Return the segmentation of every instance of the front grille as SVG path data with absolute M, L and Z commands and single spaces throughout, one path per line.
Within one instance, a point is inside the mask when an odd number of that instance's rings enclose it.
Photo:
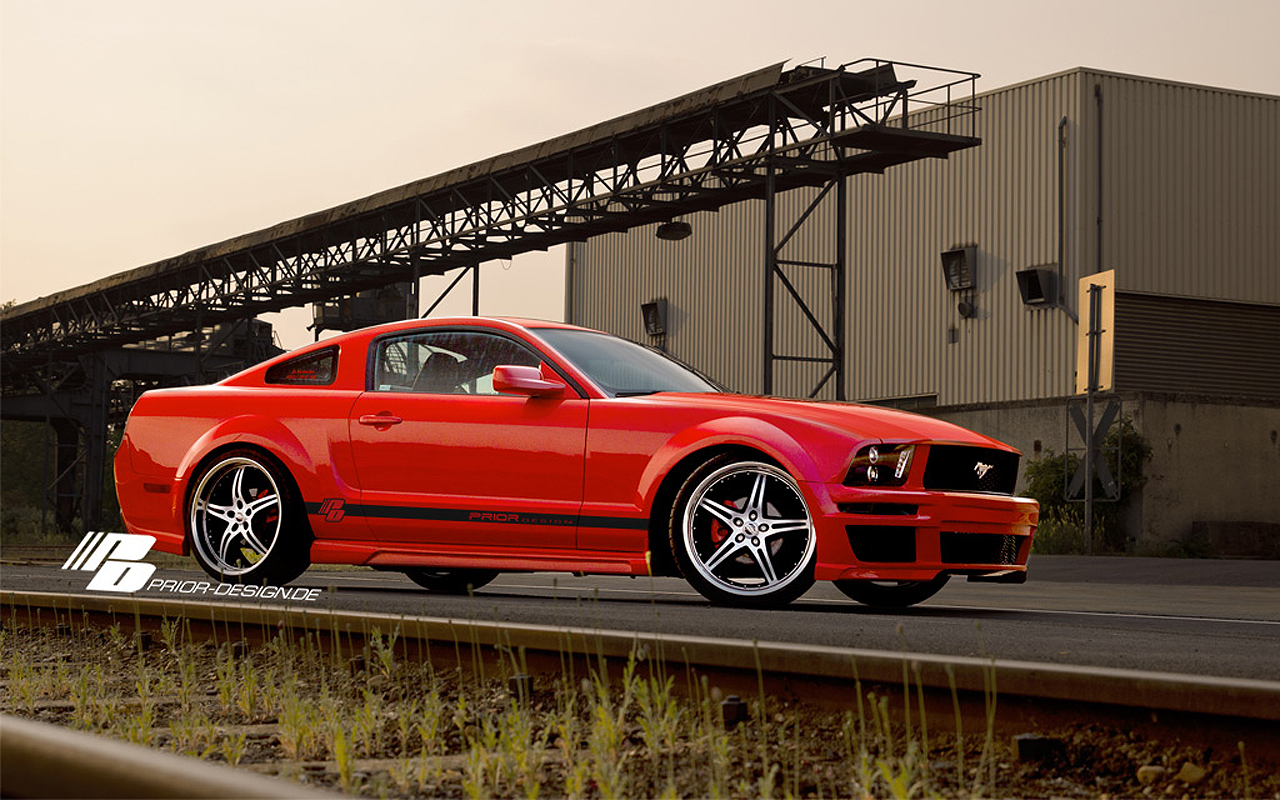
M 1012 565 L 1017 563 L 1021 537 L 1013 535 L 975 533 L 951 531 L 943 531 L 940 535 L 941 562 L 951 564 L 989 564 Z
M 923 480 L 926 489 L 949 491 L 979 492 L 1012 495 L 1016 485 L 1019 456 L 1015 453 L 988 448 L 953 445 L 932 445 L 929 450 L 927 463 Z
M 858 561 L 866 563 L 893 563 L 914 562 L 916 558 L 916 545 L 915 528 L 896 526 L 873 526 L 851 525 L 845 527 L 853 552 Z

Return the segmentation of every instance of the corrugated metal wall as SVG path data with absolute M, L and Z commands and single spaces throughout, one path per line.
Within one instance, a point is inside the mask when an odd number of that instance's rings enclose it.
M 1014 272 L 1041 264 L 1056 267 L 1058 247 L 1058 125 L 1065 116 L 1066 302 L 1074 311 L 1077 279 L 1095 270 L 1097 187 L 1095 82 L 1103 90 L 1103 269 L 1117 268 L 1122 289 L 1280 303 L 1275 252 L 1280 252 L 1275 110 L 1280 100 L 1172 85 L 1076 69 L 982 95 L 979 132 L 984 144 L 945 160 L 917 162 L 849 179 L 847 270 L 847 397 L 871 401 L 936 395 L 939 406 L 1058 397 L 1072 393 L 1077 326 L 1062 310 L 1028 308 L 1021 303 Z M 737 390 L 758 392 L 762 386 L 764 203 L 754 201 L 687 218 L 695 233 L 682 243 L 657 240 L 651 227 L 595 239 L 573 250 L 567 320 L 644 340 L 639 303 L 666 296 L 672 313 L 667 349 Z M 945 289 L 939 253 L 962 244 L 977 246 L 975 318 L 963 319 L 956 309 L 961 296 Z M 823 355 L 823 351 L 781 286 L 777 287 L 777 353 Z M 834 203 L 830 197 L 786 256 L 823 261 L 832 255 Z M 775 374 L 776 394 L 806 395 L 824 371 L 817 365 L 778 365 Z M 821 320 L 830 319 L 831 292 L 821 273 L 788 268 Z M 800 190 L 780 196 L 779 234 L 814 193 Z M 1172 128 L 1200 125 L 1194 134 Z
M 566 321 L 607 331 L 646 343 L 640 304 L 661 297 L 668 298 L 667 349 L 678 358 L 701 369 L 734 391 L 756 391 L 760 385 L 763 293 L 763 202 L 749 201 L 689 218 L 695 234 L 679 243 L 656 239 L 654 224 L 624 233 L 597 237 L 584 244 L 570 245 Z
M 1096 114 L 1094 84 L 1101 88 L 1103 123 L 1103 269 L 1116 268 L 1120 290 L 1280 305 L 1280 118 L 1280 98 L 1100 73 L 1085 76 L 1088 114 Z M 1086 171 L 1092 188 L 1096 171 L 1092 166 Z

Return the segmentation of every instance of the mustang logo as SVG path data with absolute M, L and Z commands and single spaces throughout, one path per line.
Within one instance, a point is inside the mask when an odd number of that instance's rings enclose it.
M 994 465 L 988 464 L 981 462 L 976 462 L 974 468 L 975 473 L 979 479 L 985 478 L 987 473 L 994 468 Z

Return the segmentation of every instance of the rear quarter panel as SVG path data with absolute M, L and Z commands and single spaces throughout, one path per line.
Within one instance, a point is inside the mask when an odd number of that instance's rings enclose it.
M 128 530 L 158 536 L 158 546 L 171 552 L 181 552 L 185 500 L 192 481 L 209 455 L 235 446 L 253 446 L 272 454 L 289 472 L 305 500 L 333 497 L 359 501 L 347 431 L 348 413 L 359 391 L 309 387 L 250 387 L 219 385 L 148 392 L 134 405 L 116 461 L 117 491 Z M 357 530 L 342 533 L 352 538 L 365 538 L 362 522 Z

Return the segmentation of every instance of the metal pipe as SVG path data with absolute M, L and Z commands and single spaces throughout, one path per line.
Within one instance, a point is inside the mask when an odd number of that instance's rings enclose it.
M 1068 119 L 1065 115 L 1061 118 L 1058 128 L 1058 256 L 1058 305 L 1065 307 L 1064 265 L 1065 261 L 1065 180 L 1066 134 Z
M 210 762 L 19 717 L 3 714 L 0 718 L 0 761 L 2 767 L 5 797 L 194 798 L 333 798 L 339 794 Z
M 1100 84 L 1095 84 L 1094 89 L 1097 122 L 1096 127 L 1096 235 L 1097 235 L 1095 273 L 1102 273 L 1103 223 L 1103 99 Z

